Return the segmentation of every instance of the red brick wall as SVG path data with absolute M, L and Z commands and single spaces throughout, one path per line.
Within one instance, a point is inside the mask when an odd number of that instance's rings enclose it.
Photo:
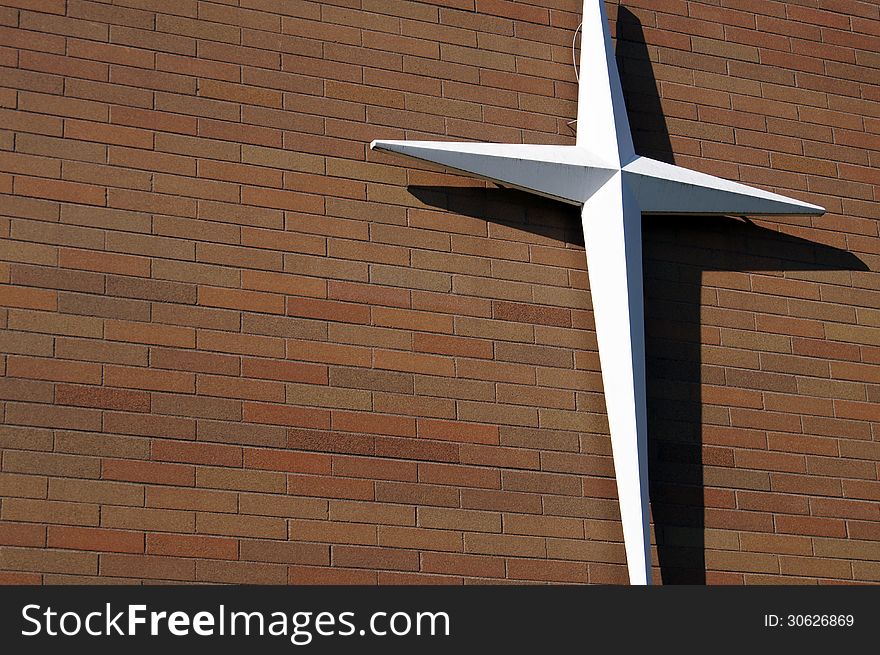
M 519 142 L 573 143 L 576 86 L 569 45 L 580 14 L 580 0 L 358 0 L 269 2 L 2 0 L 0 10 L 0 304 L 0 411 L 0 581 L 33 583 L 164 580 L 227 582 L 625 582 L 626 574 L 578 213 L 552 203 L 409 166 L 367 150 L 371 138 L 448 137 Z M 629 0 L 609 6 L 638 149 L 649 154 L 827 206 L 825 217 L 760 220 L 651 218 L 645 221 L 652 485 L 658 580 L 737 583 L 880 581 L 880 237 L 880 10 L 877 3 L 848 0 Z

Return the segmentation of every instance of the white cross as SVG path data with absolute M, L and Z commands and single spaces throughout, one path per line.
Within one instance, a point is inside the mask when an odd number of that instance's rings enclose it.
M 640 156 L 635 154 L 603 0 L 585 0 L 583 8 L 576 145 L 564 146 L 416 141 L 374 141 L 370 147 L 427 161 L 497 183 L 582 207 L 582 219 L 591 291 L 630 583 L 651 584 L 651 566 L 647 466 L 647 436 L 641 214 L 753 215 L 825 213 L 822 207 Z

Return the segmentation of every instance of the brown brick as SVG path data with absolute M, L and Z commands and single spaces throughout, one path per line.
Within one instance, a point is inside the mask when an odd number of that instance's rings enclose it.
M 61 382 L 69 382 L 85 384 L 101 384 L 101 366 L 90 362 L 81 362 L 25 357 L 12 356 L 8 358 L 6 371 L 9 376 Z
M 185 303 L 194 303 L 196 298 L 196 290 L 194 286 L 172 282 L 153 280 L 142 280 L 125 277 L 111 276 L 107 277 L 106 290 L 108 295 L 162 301 Z
M 467 555 L 451 553 L 438 553 L 424 552 L 421 557 L 422 570 L 427 572 L 448 573 L 484 578 L 505 578 L 505 569 L 504 560 L 500 557 L 496 557 L 476 555 Z
M 192 373 L 175 371 L 160 371 L 136 367 L 124 367 L 112 365 L 105 365 L 104 370 L 105 383 L 109 386 L 171 392 L 191 393 L 195 391 L 195 377 Z
M 200 581 L 223 583 L 231 583 L 285 584 L 287 577 L 287 568 L 281 565 L 243 562 L 218 562 L 199 560 L 196 563 L 196 579 Z
M 4 306 L 53 311 L 57 309 L 57 295 L 55 292 L 38 289 L 23 288 L 3 285 L 0 289 L 0 301 Z
M 285 349 L 282 339 L 245 334 L 239 334 L 201 330 L 198 334 L 197 343 L 198 349 L 236 354 L 270 357 L 283 357 Z
M 208 534 L 228 536 L 264 538 L 278 539 L 286 537 L 287 532 L 286 525 L 283 519 L 271 517 L 245 516 L 227 514 L 199 513 L 196 519 L 196 532 L 203 534 Z
M 155 347 L 150 350 L 150 363 L 155 368 L 184 370 L 201 373 L 208 373 L 228 375 L 238 375 L 241 371 L 240 358 L 225 355 L 159 347 Z
M 124 318 L 134 320 L 149 320 L 149 306 L 146 302 L 134 300 L 126 300 L 110 298 L 99 298 L 77 294 L 63 293 L 59 295 L 58 310 L 64 313 L 78 314 L 112 318 Z
M 378 481 L 376 485 L 376 499 L 380 501 L 444 507 L 459 507 L 459 491 L 454 488 L 436 485 L 418 483 Z
M 308 496 L 360 500 L 373 500 L 375 496 L 374 491 L 374 485 L 372 480 L 359 480 L 332 478 L 324 476 L 311 476 L 295 474 L 287 477 L 287 490 L 289 494 Z
M 414 333 L 413 338 L 413 349 L 421 352 L 487 359 L 492 359 L 492 343 L 485 340 L 430 334 Z
M 86 386 L 58 385 L 56 388 L 55 401 L 60 404 L 66 404 L 84 407 L 103 408 L 127 411 L 145 412 L 149 411 L 150 405 L 149 395 L 141 392 L 99 388 Z
M 305 543 L 279 542 L 260 540 L 241 540 L 241 559 L 247 561 L 270 562 L 288 564 L 313 565 L 329 565 L 330 561 L 329 549 L 326 545 Z
M 101 480 L 80 480 L 69 478 L 53 478 L 49 485 L 49 498 L 68 501 L 89 502 L 127 506 L 142 506 L 144 501 L 144 490 L 142 486 Z
M 193 560 L 179 559 L 145 555 L 102 555 L 100 565 L 100 574 L 109 576 L 142 577 L 180 581 L 190 581 L 195 579 L 195 564 Z
M 0 544 L 7 546 L 36 547 L 44 547 L 46 544 L 46 527 L 38 525 L 7 522 L 1 522 L 3 529 L 0 538 Z
M 194 485 L 194 474 L 193 467 L 175 464 L 106 459 L 102 463 L 102 475 L 104 479 L 157 484 Z
M 175 347 L 193 347 L 195 343 L 194 331 L 190 329 L 177 327 L 108 320 L 105 324 L 105 338 L 116 341 L 123 341 Z
M 346 477 L 365 478 L 380 480 L 393 480 L 415 482 L 418 476 L 416 462 L 397 461 L 380 458 L 338 455 L 333 457 L 332 466 L 334 474 Z M 372 450 L 372 439 L 365 439 L 363 451 L 369 454 Z M 357 449 L 345 449 L 344 444 L 337 448 L 339 452 Z M 294 442 L 291 438 L 291 445 L 300 445 L 301 441 Z
M 43 549 L 21 548 L 8 547 L 0 551 L 0 566 L 5 569 L 51 573 L 61 573 L 95 575 L 98 571 L 98 557 L 95 553 L 52 551 Z
M 419 569 L 419 557 L 417 552 L 388 548 L 337 545 L 332 547 L 332 563 L 345 567 L 390 570 L 402 570 L 415 571 Z
M 146 491 L 146 506 L 160 509 L 181 510 L 194 510 L 224 512 L 234 512 L 238 505 L 238 496 L 235 492 L 227 491 L 217 491 L 187 488 L 148 487 Z
M 323 521 L 293 520 L 290 525 L 291 533 L 294 537 L 302 540 L 346 544 L 375 544 L 377 540 L 376 526 L 362 524 L 353 524 Z
M 377 584 L 377 574 L 373 571 L 358 569 L 347 569 L 340 567 L 329 568 L 308 566 L 290 566 L 288 573 L 288 580 L 289 584 L 299 585 L 332 584 L 340 585 L 345 584 Z
M 187 557 L 217 559 L 229 560 L 238 558 L 239 550 L 237 541 L 229 538 L 155 533 L 146 535 L 146 552 L 151 555 L 160 555 L 178 557 Z
M 243 405 L 243 418 L 247 421 L 277 425 L 285 425 L 297 427 L 329 429 L 330 425 L 330 412 L 326 410 L 318 410 L 250 402 Z
M 509 514 L 504 516 L 504 532 L 509 534 L 543 536 L 566 538 L 582 538 L 584 534 L 584 526 L 582 521 L 570 518 L 526 515 Z
M 454 372 L 454 362 L 450 359 L 432 355 L 423 355 L 419 354 L 377 350 L 374 355 L 374 364 L 376 368 L 414 373 L 451 376 Z
M 300 296 L 306 296 L 318 298 L 322 298 L 326 296 L 327 283 L 322 280 L 296 275 L 263 271 L 247 270 L 242 272 L 242 286 L 247 289 Z
M 502 526 L 502 514 L 495 512 L 490 512 L 431 507 L 419 507 L 418 512 L 418 525 L 423 527 L 445 529 L 457 529 L 475 532 L 501 532 Z
M 242 512 L 259 516 L 281 516 L 287 518 L 327 518 L 327 501 L 316 498 L 309 498 L 302 496 L 280 496 L 276 494 L 242 493 L 240 507 Z
M 248 468 L 299 473 L 318 474 L 327 474 L 331 473 L 330 457 L 322 454 L 286 452 L 268 449 L 245 448 L 244 453 L 244 466 Z
M 8 328 L 15 330 L 48 333 L 60 335 L 95 338 L 101 338 L 101 320 L 94 317 L 85 317 L 27 310 L 9 310 L 8 323 Z
M 98 526 L 98 505 L 79 502 L 68 502 L 33 499 L 8 498 L 4 500 L 4 504 L 0 518 L 9 521 L 25 521 L 33 523 L 63 523 L 69 525 Z
M 91 409 L 57 406 L 36 405 L 23 403 L 7 403 L 6 412 L 6 421 L 12 424 L 59 428 L 63 429 L 100 430 L 101 426 L 100 412 Z
M 391 416 L 384 416 L 355 412 L 333 411 L 333 429 L 351 432 L 366 432 L 372 434 L 377 434 L 397 436 L 414 436 L 416 432 L 416 422 L 410 418 Z
M 192 437 L 195 433 L 195 424 L 192 420 L 164 416 L 104 411 L 104 428 L 112 432 L 148 436 L 176 437 L 183 438 Z
M 377 523 L 387 525 L 395 525 L 410 526 L 415 525 L 415 510 L 410 507 L 396 505 L 375 503 L 346 501 L 330 501 L 329 516 L 330 520 L 339 521 L 349 521 L 363 523 Z
M 285 480 L 283 475 L 272 472 L 224 468 L 220 467 L 198 467 L 196 471 L 196 485 L 201 487 L 271 493 L 281 493 L 285 488 Z
M 48 526 L 47 546 L 51 548 L 58 548 L 120 553 L 144 553 L 144 537 L 143 533 L 128 531 L 78 527 L 58 526 Z
M 197 392 L 204 395 L 262 401 L 282 401 L 285 396 L 284 386 L 276 382 L 255 380 L 245 380 L 224 376 L 199 375 L 197 379 Z
M 35 178 L 23 176 L 16 176 L 14 182 L 14 193 L 24 196 L 92 205 L 106 205 L 105 190 L 99 186 L 58 180 L 49 180 L 42 178 Z
M 98 434 L 75 431 L 57 431 L 55 437 L 55 450 L 59 452 L 84 455 L 107 455 L 117 457 L 125 457 L 135 459 L 147 459 L 149 455 L 149 445 L 145 440 L 134 437 L 116 435 Z
M 194 464 L 223 465 L 236 467 L 241 465 L 242 461 L 241 448 L 219 444 L 199 443 L 197 444 L 183 441 L 161 440 L 153 440 L 151 450 L 152 458 L 161 461 Z
M 587 579 L 588 568 L 586 564 L 575 562 L 566 562 L 537 559 L 531 560 L 518 558 L 509 560 L 507 574 L 510 579 L 541 581 L 547 581 L 559 583 L 584 583 Z
M 200 439 L 224 443 L 270 446 L 282 446 L 285 442 L 286 429 L 280 427 L 228 421 L 220 421 L 200 420 L 198 426 L 198 435 Z

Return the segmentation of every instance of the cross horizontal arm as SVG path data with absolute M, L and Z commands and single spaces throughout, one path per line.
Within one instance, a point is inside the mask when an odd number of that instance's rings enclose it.
M 801 214 L 820 215 L 826 211 L 822 207 L 774 193 L 644 157 L 638 157 L 623 167 L 626 182 L 633 192 L 644 214 L 711 214 L 734 215 L 770 215 L 774 214 L 793 215 Z
M 505 186 L 519 189 L 579 206 L 615 173 L 611 167 L 585 149 L 566 146 L 421 141 L 372 141 L 371 149 L 400 154 L 478 177 Z

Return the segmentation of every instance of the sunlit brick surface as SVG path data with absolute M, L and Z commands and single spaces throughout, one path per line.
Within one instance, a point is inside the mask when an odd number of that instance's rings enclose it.
M 580 0 L 148 1 L 0 0 L 0 410 L 0 581 L 10 583 L 109 582 L 403 583 L 627 582 L 579 215 L 574 209 L 371 153 L 370 139 L 447 138 L 573 144 L 576 89 L 570 41 L 580 19 Z M 822 204 L 825 217 L 761 220 L 653 217 L 644 219 L 652 493 L 656 581 L 728 583 L 880 582 L 880 5 L 852 0 L 626 0 L 608 5 L 637 149 L 644 154 Z

